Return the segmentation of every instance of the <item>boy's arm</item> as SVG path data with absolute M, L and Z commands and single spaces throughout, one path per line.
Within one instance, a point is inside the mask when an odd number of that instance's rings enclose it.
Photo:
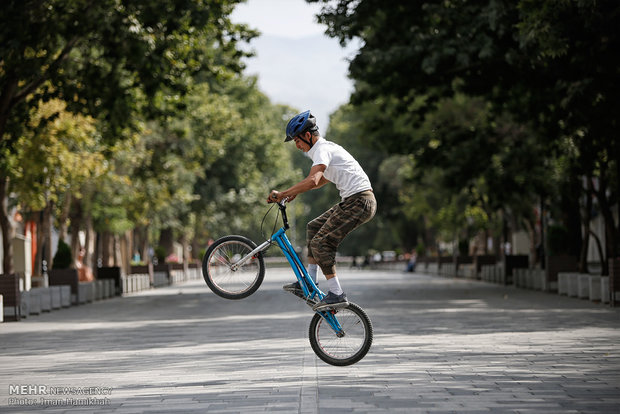
M 326 168 L 325 164 L 319 164 L 312 167 L 307 177 L 291 187 L 281 192 L 274 190 L 270 193 L 270 201 L 280 201 L 284 198 L 288 198 L 290 202 L 299 194 L 322 186 L 329 182 L 324 176 L 323 174 Z

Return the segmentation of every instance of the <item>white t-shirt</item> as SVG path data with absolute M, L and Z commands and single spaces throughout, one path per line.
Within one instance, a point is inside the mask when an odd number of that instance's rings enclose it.
M 306 154 L 313 162 L 313 166 L 322 164 L 326 166 L 324 173 L 325 178 L 335 184 L 340 193 L 341 198 L 343 199 L 360 192 L 373 189 L 368 177 L 359 164 L 344 148 L 339 145 L 320 137 L 312 147 Z

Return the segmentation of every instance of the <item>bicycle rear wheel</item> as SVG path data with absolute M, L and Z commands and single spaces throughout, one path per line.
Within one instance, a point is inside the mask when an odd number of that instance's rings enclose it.
M 329 364 L 337 366 L 344 366 L 353 364 L 361 360 L 367 353 L 371 346 L 373 338 L 373 329 L 370 319 L 362 308 L 352 302 L 346 307 L 332 310 L 345 333 L 339 337 L 326 320 L 320 314 L 316 313 L 311 321 L 309 329 L 309 338 L 312 349 L 320 359 Z
M 256 244 L 248 238 L 241 236 L 233 235 L 220 238 L 210 246 L 203 257 L 202 268 L 205 281 L 211 290 L 216 294 L 227 299 L 242 299 L 254 293 L 259 287 L 264 279 L 265 267 L 263 258 L 260 252 L 240 266 L 234 266 L 238 261 L 256 248 Z

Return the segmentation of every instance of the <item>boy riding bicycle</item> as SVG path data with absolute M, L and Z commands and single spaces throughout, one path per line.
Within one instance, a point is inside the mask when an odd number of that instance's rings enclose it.
M 362 224 L 370 220 L 375 215 L 377 206 L 370 181 L 358 162 L 342 147 L 321 137 L 314 117 L 308 110 L 292 118 L 287 125 L 285 142 L 294 140 L 297 148 L 305 153 L 313 162 L 310 172 L 306 178 L 284 191 L 271 190 L 267 202 L 279 202 L 286 197 L 291 202 L 298 194 L 321 187 L 329 182 L 334 182 L 343 200 L 307 224 L 308 260 L 308 272 L 316 284 L 318 267 L 320 267 L 327 280 L 329 290 L 325 298 L 314 306 L 313 311 L 348 306 L 347 296 L 343 291 L 336 274 L 335 263 L 336 250 L 346 235 Z M 285 290 L 298 294 L 303 291 L 298 281 L 284 286 Z

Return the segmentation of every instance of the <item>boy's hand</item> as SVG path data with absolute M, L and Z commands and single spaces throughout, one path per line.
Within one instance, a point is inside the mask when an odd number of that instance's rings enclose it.
M 280 192 L 276 190 L 272 190 L 269 196 L 268 195 L 267 203 L 271 203 L 278 202 L 280 201 L 282 197 Z
M 281 202 L 284 197 L 281 192 L 280 192 L 276 190 L 272 190 L 267 200 L 268 203 Z M 294 196 L 290 196 L 286 197 L 286 202 L 290 202 L 294 200 L 296 196 L 297 195 L 292 195 Z

